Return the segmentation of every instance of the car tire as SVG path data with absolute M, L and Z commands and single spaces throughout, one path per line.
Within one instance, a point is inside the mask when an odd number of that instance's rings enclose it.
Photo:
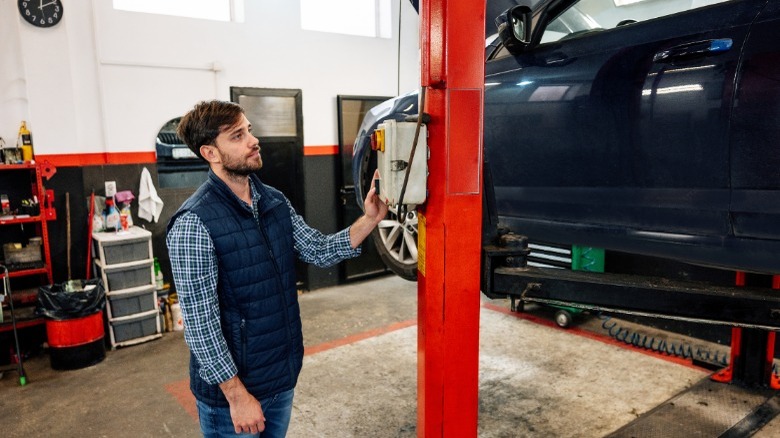
M 398 276 L 410 281 L 417 281 L 417 217 L 416 210 L 406 211 L 406 220 L 402 223 L 398 221 L 396 209 L 391 207 L 387 216 L 372 233 L 376 249 L 385 265 Z M 370 188 L 373 171 L 376 167 L 376 153 L 371 153 L 361 164 L 361 175 L 362 193 L 367 193 Z

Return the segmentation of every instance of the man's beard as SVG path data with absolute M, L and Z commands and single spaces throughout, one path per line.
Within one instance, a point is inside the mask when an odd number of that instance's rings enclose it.
M 250 161 L 245 159 L 243 160 L 231 158 L 227 158 L 226 156 L 221 154 L 222 156 L 222 165 L 224 170 L 230 175 L 245 177 L 261 169 L 262 167 L 262 160 L 260 159 L 257 161 L 252 160 Z

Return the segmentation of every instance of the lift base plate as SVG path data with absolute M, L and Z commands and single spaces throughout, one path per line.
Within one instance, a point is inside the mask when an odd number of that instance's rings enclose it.
M 775 418 L 780 411 L 780 393 L 773 389 L 718 383 L 706 378 L 679 394 L 670 399 L 608 436 L 612 438 L 644 437 L 649 438 L 730 437 L 747 437 L 751 436 Z

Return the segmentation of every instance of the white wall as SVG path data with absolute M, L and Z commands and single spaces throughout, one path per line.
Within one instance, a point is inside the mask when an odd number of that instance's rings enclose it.
M 63 20 L 54 28 L 39 29 L 20 20 L 15 0 L 0 0 L 0 134 L 10 146 L 15 143 L 19 122 L 26 119 L 33 134 L 36 154 L 58 154 L 154 151 L 154 137 L 164 122 L 185 112 L 199 99 L 229 99 L 229 86 L 272 88 L 298 88 L 303 89 L 304 145 L 337 145 L 336 95 L 397 95 L 419 87 L 418 16 L 407 0 L 393 0 L 393 36 L 390 40 L 304 31 L 300 29 L 299 2 L 292 0 L 246 0 L 244 24 L 145 14 L 113 10 L 111 0 L 85 0 L 65 2 Z
M 16 143 L 16 131 L 23 114 L 27 114 L 26 82 L 24 76 L 18 72 L 23 72 L 19 36 L 16 30 L 19 21 L 18 14 L 12 15 L 6 12 L 7 7 L 16 5 L 9 0 L 0 0 L 2 8 L 0 13 L 0 135 L 9 147 Z

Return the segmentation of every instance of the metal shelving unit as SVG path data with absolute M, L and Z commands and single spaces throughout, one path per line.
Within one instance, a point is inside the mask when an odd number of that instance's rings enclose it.
M 45 189 L 43 182 L 44 176 L 47 180 L 57 171 L 53 166 L 46 163 L 0 164 L 0 192 L 5 193 L 11 192 L 13 195 L 38 199 L 38 211 L 28 212 L 19 212 L 13 215 L 0 215 L 0 229 L 2 229 L 0 244 L 10 243 L 19 236 L 28 239 L 35 237 L 41 237 L 41 263 L 15 265 L 5 260 L 12 291 L 11 295 L 19 316 L 19 312 L 37 301 L 37 288 L 15 288 L 16 279 L 39 276 L 42 281 L 35 282 L 35 286 L 53 283 L 50 245 L 47 221 L 56 219 L 56 212 L 52 206 L 53 191 Z M 17 329 L 44 324 L 44 318 L 30 315 L 21 317 L 17 316 Z M 12 331 L 12 324 L 4 318 L 0 328 L 0 333 Z M 29 181 L 29 189 L 25 188 L 23 181 Z M 14 234 L 13 229 L 16 225 L 20 228 Z M 9 303 L 3 303 L 4 310 Z

